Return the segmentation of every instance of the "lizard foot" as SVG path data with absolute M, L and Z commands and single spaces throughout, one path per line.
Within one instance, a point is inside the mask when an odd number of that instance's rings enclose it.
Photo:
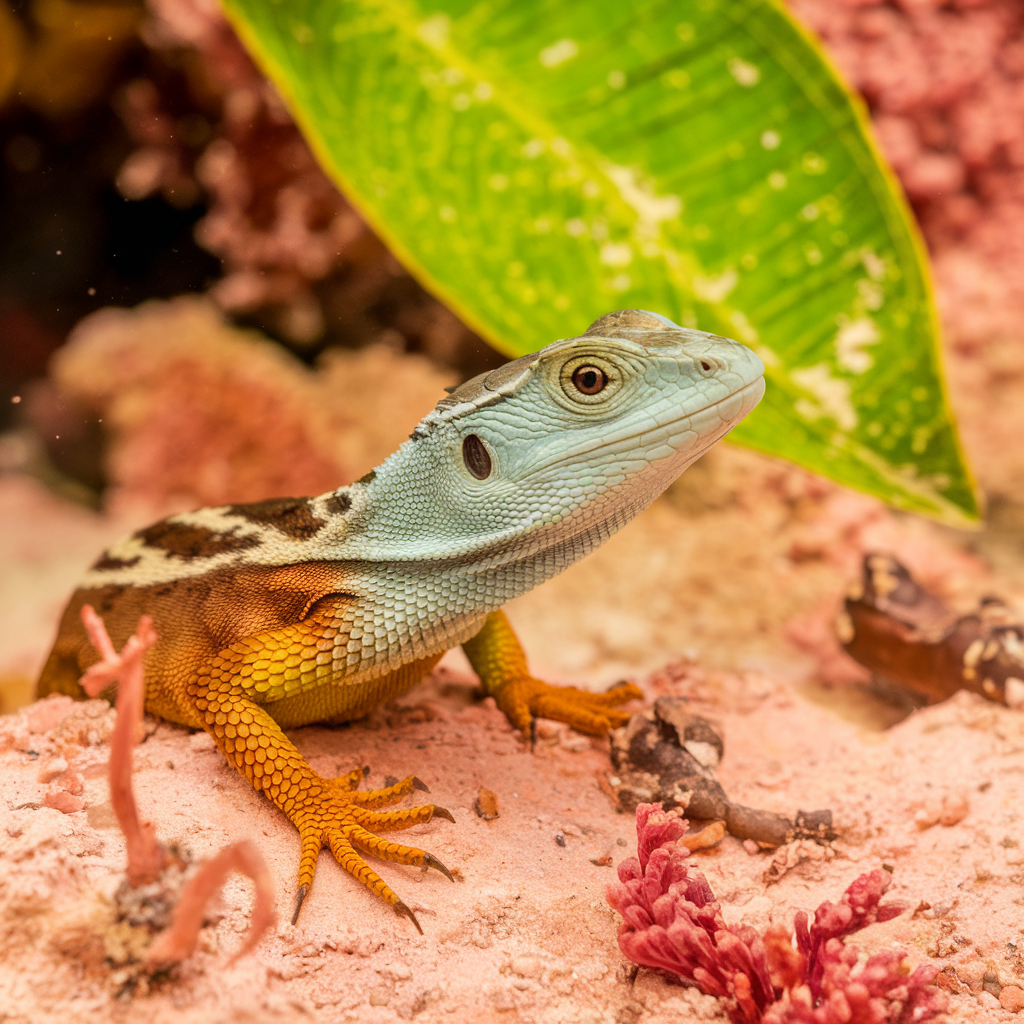
M 369 856 L 398 863 L 433 868 L 454 882 L 450 872 L 436 857 L 422 850 L 383 839 L 376 833 L 399 830 L 430 821 L 434 816 L 455 822 L 448 809 L 434 805 L 423 805 L 406 809 L 379 811 L 374 809 L 392 804 L 415 790 L 426 791 L 426 786 L 413 775 L 383 789 L 360 791 L 356 788 L 365 776 L 365 769 L 358 769 L 341 777 L 321 780 L 327 791 L 289 815 L 299 831 L 301 846 L 298 893 L 292 923 L 296 922 L 304 899 L 312 883 L 321 849 L 327 845 L 339 864 L 365 886 L 388 903 L 399 915 L 408 917 L 422 934 L 422 930 L 414 914 L 363 857 Z
M 496 703 L 516 728 L 526 735 L 530 735 L 533 717 L 541 717 L 566 723 L 578 731 L 592 735 L 601 736 L 627 723 L 631 715 L 616 706 L 643 697 L 639 688 L 630 683 L 621 683 L 604 693 L 599 694 L 569 686 L 558 686 L 546 683 L 529 676 L 524 676 L 506 682 L 495 694 Z

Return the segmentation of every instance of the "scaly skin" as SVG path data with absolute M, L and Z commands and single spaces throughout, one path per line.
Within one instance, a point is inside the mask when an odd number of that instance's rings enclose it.
M 460 386 L 420 423 L 409 442 L 365 479 L 327 495 L 208 509 L 171 517 L 115 545 L 97 562 L 70 601 L 37 691 L 83 695 L 77 678 L 96 659 L 78 618 L 82 604 L 93 604 L 120 648 L 143 612 L 152 616 L 159 639 L 146 658 L 146 709 L 169 720 L 208 731 L 230 762 L 295 824 L 301 839 L 296 916 L 310 887 L 323 846 L 359 881 L 416 924 L 414 915 L 364 857 L 448 870 L 426 851 L 385 840 L 378 835 L 451 814 L 437 806 L 379 811 L 424 785 L 412 776 L 383 790 L 359 791 L 360 769 L 333 780 L 317 774 L 282 730 L 314 722 L 350 721 L 408 690 L 432 669 L 446 649 L 461 643 L 482 683 L 514 726 L 528 735 L 536 716 L 556 719 L 595 736 L 628 720 L 618 706 L 641 695 L 626 683 L 604 694 L 550 685 L 531 677 L 524 654 L 500 606 L 577 561 L 654 500 L 679 473 L 753 408 L 763 392 L 760 360 L 738 343 L 680 329 L 657 315 L 626 311 L 605 316 L 579 338 L 564 340 Z

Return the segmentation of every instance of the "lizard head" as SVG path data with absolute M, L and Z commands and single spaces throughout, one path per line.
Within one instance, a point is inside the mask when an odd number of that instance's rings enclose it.
M 580 336 L 559 341 L 455 387 L 417 427 L 409 441 L 377 471 L 373 490 L 406 495 L 401 504 L 409 531 L 413 529 L 411 493 L 424 485 L 431 495 L 430 518 L 443 515 L 447 529 L 464 540 L 519 536 L 561 524 L 562 533 L 599 521 L 611 523 L 605 536 L 645 507 L 689 465 L 753 409 L 764 393 L 763 364 L 750 349 L 732 340 L 678 326 L 658 314 L 627 309 L 602 316 Z

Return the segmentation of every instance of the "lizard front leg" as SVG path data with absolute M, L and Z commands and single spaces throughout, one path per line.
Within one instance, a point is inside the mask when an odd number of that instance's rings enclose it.
M 499 610 L 489 615 L 482 629 L 462 646 L 486 693 L 492 696 L 511 723 L 525 735 L 529 734 L 534 716 L 564 722 L 582 732 L 594 735 L 604 735 L 611 729 L 625 724 L 631 716 L 616 706 L 643 696 L 634 684 L 621 683 L 602 695 L 572 687 L 548 684 L 533 677 L 528 670 L 525 654 L 505 614 Z
M 447 868 L 436 858 L 422 850 L 383 839 L 376 832 L 394 831 L 430 821 L 434 815 L 455 821 L 448 810 L 432 805 L 389 811 L 376 811 L 425 786 L 413 776 L 383 790 L 363 791 L 356 789 L 364 774 L 360 769 L 333 780 L 316 773 L 261 702 L 280 694 L 298 695 L 328 685 L 333 637 L 319 614 L 297 624 L 235 643 L 202 666 L 187 686 L 187 699 L 224 754 L 258 792 L 265 794 L 295 825 L 300 835 L 300 857 L 294 922 L 312 884 L 320 851 L 326 845 L 341 866 L 420 929 L 414 914 L 363 857 L 367 855 L 404 864 L 431 867 L 452 878 Z

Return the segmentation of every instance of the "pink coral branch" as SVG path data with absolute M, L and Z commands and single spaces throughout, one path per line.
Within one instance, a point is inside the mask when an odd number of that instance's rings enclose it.
M 251 951 L 257 944 L 265 931 L 273 925 L 276 919 L 273 903 L 273 890 L 269 872 L 264 859 L 249 841 L 243 840 L 225 848 L 215 857 L 202 865 L 186 886 L 175 909 L 170 927 L 157 938 L 149 949 L 147 957 L 150 964 L 161 965 L 177 963 L 191 955 L 195 948 L 207 904 L 233 870 L 250 876 L 255 885 L 255 901 L 248 939 L 231 958 L 229 964 Z
M 133 751 L 144 704 L 143 659 L 145 653 L 157 640 L 150 616 L 142 616 L 135 633 L 127 641 L 119 655 L 115 652 L 103 621 L 90 604 L 85 604 L 81 610 L 82 620 L 91 642 L 102 658 L 82 675 L 81 683 L 87 694 L 94 697 L 114 682 L 118 682 L 116 723 L 110 740 L 109 783 L 112 806 L 126 840 L 127 876 L 133 887 L 157 880 L 167 861 L 166 853 L 157 840 L 153 823 L 140 821 L 132 787 Z
M 946 1010 L 946 996 L 932 984 L 936 970 L 922 966 L 910 974 L 903 966 L 905 953 L 880 953 L 860 965 L 857 950 L 844 944 L 845 937 L 873 923 L 888 920 L 900 913 L 902 907 L 879 904 L 892 878 L 881 869 L 862 875 L 850 885 L 837 904 L 826 902 L 815 912 L 813 925 L 805 912 L 796 916 L 796 949 L 787 930 L 773 926 L 763 936 L 747 925 L 727 925 L 704 875 L 686 861 L 688 851 L 681 841 L 687 822 L 655 805 L 637 807 L 638 856 L 619 865 L 619 882 L 608 887 L 607 899 L 622 917 L 618 939 L 623 954 L 633 962 L 666 972 L 728 1002 L 728 1013 L 734 1024 L 923 1024 Z

